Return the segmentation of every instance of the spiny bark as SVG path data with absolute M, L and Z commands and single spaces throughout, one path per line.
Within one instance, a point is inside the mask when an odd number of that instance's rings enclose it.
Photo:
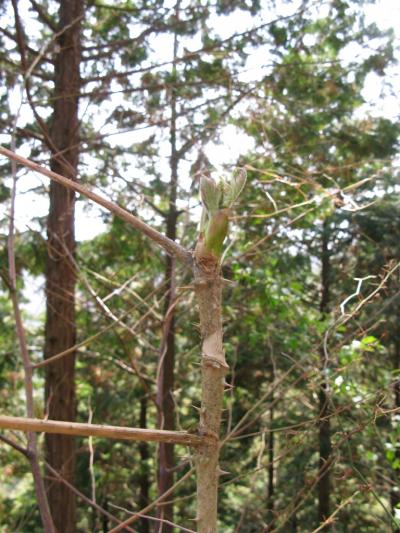
M 195 280 L 196 292 L 199 308 L 202 343 L 202 400 L 200 416 L 199 433 L 211 438 L 210 444 L 198 448 L 196 455 L 197 483 L 197 515 L 198 533 L 216 533 L 217 529 L 218 485 L 220 472 L 218 467 L 220 443 L 219 439 L 225 377 L 228 367 L 226 363 L 223 345 L 223 338 L 221 304 L 222 283 L 216 261 L 213 269 L 210 263 L 210 257 L 207 257 L 207 271 L 198 263 L 195 268 Z
M 322 523 L 330 516 L 331 481 L 330 477 L 331 455 L 332 450 L 331 441 L 330 412 L 329 393 L 326 377 L 328 362 L 323 348 L 321 348 L 320 355 L 320 362 L 322 379 L 319 390 L 319 478 L 317 486 L 318 494 L 318 523 Z M 327 313 L 330 299 L 330 263 L 329 240 L 329 222 L 324 220 L 322 232 L 322 240 L 321 259 L 322 263 L 321 276 L 321 281 L 322 291 L 320 305 L 321 318 Z M 323 531 L 327 531 L 331 528 L 327 524 Z
M 44 357 L 48 358 L 76 344 L 75 307 L 75 295 L 76 273 L 71 260 L 75 252 L 74 213 L 75 203 L 75 194 L 52 180 L 50 187 L 50 206 L 47 226 L 48 246 L 46 269 L 46 316 Z M 83 3 L 78 0 L 64 0 L 60 3 L 59 16 L 59 30 L 65 29 L 56 40 L 59 50 L 55 58 L 54 106 L 50 134 L 55 150 L 52 155 L 51 170 L 74 180 L 76 179 L 79 151 L 78 99 L 75 95 L 79 94 L 80 82 L 79 66 L 80 62 L 80 22 L 78 18 L 83 14 Z M 46 367 L 45 399 L 47 412 L 49 419 L 72 422 L 75 418 L 75 352 L 59 360 Z M 45 434 L 46 461 L 70 483 L 74 484 L 75 456 L 75 439 L 69 436 Z M 50 506 L 57 530 L 66 533 L 75 532 L 75 495 L 62 483 L 52 480 L 48 485 L 48 494 Z

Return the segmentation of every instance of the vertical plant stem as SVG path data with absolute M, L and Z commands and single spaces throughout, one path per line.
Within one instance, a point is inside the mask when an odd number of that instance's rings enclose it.
M 211 276 L 200 269 L 195 274 L 196 293 L 199 307 L 202 342 L 202 398 L 199 433 L 213 438 L 209 444 L 199 448 L 196 453 L 197 485 L 197 511 L 198 533 L 217 533 L 217 509 L 218 505 L 219 455 L 220 443 L 219 439 L 224 389 L 224 381 L 228 367 L 225 360 L 223 345 L 223 337 L 221 307 L 221 295 L 222 283 L 217 270 Z

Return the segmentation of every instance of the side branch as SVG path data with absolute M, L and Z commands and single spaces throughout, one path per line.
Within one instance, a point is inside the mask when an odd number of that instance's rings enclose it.
M 116 204 L 106 199 L 84 186 L 48 169 L 5 148 L 0 145 L 0 154 L 26 167 L 47 177 L 69 189 L 79 193 L 111 212 L 148 237 L 165 250 L 168 254 L 176 257 L 185 262 L 190 262 L 192 257 L 190 252 L 174 241 L 170 239 L 124 209 Z
M 26 432 L 38 432 L 62 434 L 80 436 L 92 436 L 135 441 L 162 442 L 180 444 L 195 447 L 206 444 L 207 438 L 181 431 L 176 431 L 156 430 L 136 428 L 129 428 L 118 426 L 99 425 L 82 423 L 67 422 L 8 416 L 0 416 L 0 428 L 19 430 Z

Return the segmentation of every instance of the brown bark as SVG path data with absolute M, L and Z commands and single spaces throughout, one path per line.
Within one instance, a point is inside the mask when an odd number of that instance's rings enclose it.
M 320 411 L 319 415 L 320 419 L 319 424 L 319 466 L 318 497 L 319 506 L 318 509 L 319 514 L 318 517 L 319 523 L 323 523 L 330 515 L 330 500 L 331 492 L 330 471 L 331 463 L 330 458 L 331 454 L 330 423 L 330 418 L 329 397 L 326 388 L 326 383 L 321 383 L 319 393 L 319 405 Z M 324 528 L 325 532 L 331 527 L 327 524 Z
M 394 364 L 395 380 L 393 385 L 394 395 L 394 409 L 400 409 L 400 377 L 399 373 L 400 369 L 400 325 L 399 317 L 396 322 L 397 326 L 396 330 L 394 333 L 395 337 L 393 359 Z M 392 476 L 393 480 L 393 486 L 391 490 L 390 497 L 393 518 L 395 516 L 395 511 L 400 503 L 400 477 L 397 470 L 393 470 Z M 400 446 L 397 446 L 395 453 L 396 459 L 400 459 Z M 400 533 L 400 527 L 393 526 L 393 533 Z
M 331 481 L 330 471 L 331 461 L 331 453 L 332 449 L 331 442 L 330 409 L 328 384 L 326 380 L 326 374 L 328 367 L 327 354 L 325 354 L 324 348 L 321 348 L 320 355 L 320 362 L 322 378 L 319 390 L 319 477 L 317 485 L 318 497 L 318 520 L 321 525 L 330 515 Z M 329 239 L 329 222 L 324 220 L 322 232 L 322 252 L 321 259 L 322 263 L 321 276 L 321 281 L 322 291 L 320 305 L 321 318 L 327 313 L 330 299 L 330 262 Z M 331 528 L 327 524 L 323 531 L 327 531 Z
M 157 430 L 104 425 L 60 421 L 46 420 L 31 418 L 6 416 L 0 415 L 0 428 L 14 429 L 29 432 L 36 432 L 50 434 L 56 434 L 74 436 L 83 436 L 104 437 L 114 439 L 137 441 L 154 442 L 175 443 L 190 446 L 200 446 L 204 443 L 206 439 L 194 434 L 184 431 L 175 431 Z
M 174 431 L 175 425 L 175 408 L 173 396 L 174 382 L 175 354 L 175 325 L 173 304 L 175 299 L 175 258 L 167 256 L 166 261 L 166 277 L 168 281 L 166 301 L 164 317 L 164 324 L 163 341 L 160 354 L 160 366 L 157 393 L 158 421 L 158 425 L 161 429 Z M 158 470 L 157 475 L 158 495 L 164 494 L 174 483 L 174 444 L 160 443 L 158 451 Z M 173 522 L 173 503 L 158 507 L 158 518 L 164 519 Z M 173 526 L 160 522 L 158 532 L 161 533 L 173 533 Z M 167 237 L 174 239 L 173 232 L 168 232 Z
M 75 294 L 76 274 L 71 259 L 75 251 L 74 216 L 75 193 L 52 181 L 50 185 L 50 204 L 47 227 L 48 239 L 48 249 L 46 267 L 46 316 L 44 357 L 48 358 L 76 344 L 75 307 Z M 55 59 L 54 107 L 50 132 L 52 143 L 55 148 L 52 154 L 51 165 L 52 171 L 62 174 L 72 180 L 76 180 L 79 152 L 78 98 L 74 95 L 79 94 L 80 82 L 79 66 L 80 62 L 80 17 L 83 12 L 83 3 L 78 0 L 64 0 L 60 2 L 59 17 L 59 30 L 65 29 L 57 39 L 58 52 Z M 46 377 L 45 390 L 46 408 L 49 419 L 72 422 L 75 418 L 75 352 L 59 360 L 46 367 Z M 75 454 L 75 439 L 69 436 L 45 434 L 46 461 L 70 483 L 74 484 Z M 48 485 L 48 494 L 50 506 L 57 530 L 64 533 L 75 532 L 75 495 L 63 484 L 57 481 L 50 481 Z
M 195 268 L 195 280 L 196 292 L 199 308 L 202 343 L 202 401 L 200 415 L 199 435 L 210 437 L 210 443 L 198 448 L 196 454 L 197 484 L 197 517 L 198 533 L 216 533 L 217 529 L 218 486 L 220 472 L 219 468 L 220 430 L 225 377 L 228 367 L 225 360 L 223 339 L 221 301 L 222 283 L 216 261 L 212 265 L 210 255 L 202 259 L 201 252 L 201 245 L 197 251 L 197 264 Z
M 267 520 L 269 529 L 265 531 L 271 531 L 274 526 L 274 439 L 275 435 L 272 429 L 274 418 L 274 393 L 272 390 L 271 397 L 271 405 L 269 413 L 269 428 L 267 449 L 268 451 L 268 475 L 267 498 Z M 271 370 L 271 383 L 273 384 L 275 380 L 275 369 L 272 361 Z
M 174 431 L 175 425 L 175 406 L 173 396 L 175 360 L 175 317 L 174 304 L 176 296 L 175 269 L 176 261 L 175 257 L 167 256 L 165 274 L 167 285 L 164 313 L 164 319 L 163 338 L 161 346 L 159 364 L 160 364 L 157 387 L 158 426 L 162 429 Z M 158 470 L 157 475 L 158 495 L 164 494 L 174 483 L 174 444 L 160 443 L 158 451 Z M 177 222 L 176 205 L 177 177 L 177 168 L 178 164 L 175 152 L 175 124 L 173 124 L 171 167 L 170 200 L 169 211 L 167 218 L 167 227 L 166 236 L 174 242 L 176 238 L 176 226 Z M 158 518 L 164 519 L 173 522 L 173 503 L 158 507 Z M 160 522 L 158 533 L 173 533 L 172 525 Z
M 149 493 L 150 485 L 148 467 L 147 462 L 150 456 L 148 444 L 144 442 L 139 443 L 140 465 L 140 469 L 139 484 L 140 488 L 139 503 L 139 508 L 145 508 L 149 502 Z M 140 428 L 147 429 L 147 397 L 145 396 L 141 398 L 140 405 Z M 150 532 L 148 519 L 141 519 L 141 533 L 148 533 Z
M 176 297 L 175 290 L 175 257 L 167 256 L 166 261 L 165 276 L 167 284 L 167 290 L 165 302 L 163 340 L 161 346 L 159 365 L 160 365 L 157 390 L 158 423 L 160 428 L 167 430 L 175 430 L 175 406 L 173 397 L 175 360 L 175 321 L 174 302 Z M 179 159 L 177 151 L 177 140 L 176 136 L 177 130 L 177 105 L 175 89 L 171 90 L 171 110 L 170 137 L 171 154 L 170 159 L 170 169 L 171 173 L 169 197 L 169 208 L 166 221 L 166 236 L 174 242 L 176 238 L 177 226 L 177 210 L 176 206 L 178 177 L 178 167 Z M 158 453 L 158 465 L 157 480 L 159 496 L 167 491 L 174 483 L 174 448 L 173 444 L 160 443 Z M 173 522 L 173 503 L 158 507 L 157 517 Z M 176 62 L 178 47 L 178 37 L 175 33 L 174 44 L 172 74 L 176 75 Z M 160 522 L 158 533 L 173 533 L 173 526 Z M 179 0 L 176 7 L 176 17 L 179 17 Z
M 269 421 L 267 441 L 268 464 L 267 473 L 266 507 L 267 512 L 266 515 L 266 519 L 267 525 L 263 528 L 263 533 L 267 533 L 274 530 L 274 525 L 274 470 L 274 439 L 275 435 L 272 429 L 274 420 L 274 389 L 272 389 L 270 399 L 271 406 L 269 410 Z M 275 380 L 275 364 L 272 353 L 271 356 L 271 375 L 270 381 L 273 386 Z

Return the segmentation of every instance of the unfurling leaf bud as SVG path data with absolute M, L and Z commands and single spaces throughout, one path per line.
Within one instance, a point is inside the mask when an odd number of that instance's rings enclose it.
M 216 183 L 215 180 L 206 176 L 202 175 L 200 179 L 200 193 L 202 202 L 207 211 L 211 215 L 218 210 L 222 194 L 221 187 L 220 189 L 219 183 Z
M 216 257 L 221 257 L 223 249 L 223 243 L 228 233 L 230 209 L 219 209 L 210 218 L 208 222 L 205 234 L 204 245 L 206 251 Z
M 200 179 L 200 191 L 203 208 L 200 225 L 200 233 L 198 242 L 196 246 L 195 255 L 197 263 L 205 270 L 214 271 L 219 264 L 222 254 L 224 241 L 228 233 L 230 209 L 242 191 L 246 181 L 246 173 L 245 169 L 236 169 L 229 180 L 221 176 L 218 181 L 203 175 Z
M 237 199 L 245 186 L 247 175 L 245 168 L 234 169 L 230 182 L 227 182 L 225 187 L 224 202 L 224 206 L 228 207 L 228 208 L 232 207 L 234 203 Z

